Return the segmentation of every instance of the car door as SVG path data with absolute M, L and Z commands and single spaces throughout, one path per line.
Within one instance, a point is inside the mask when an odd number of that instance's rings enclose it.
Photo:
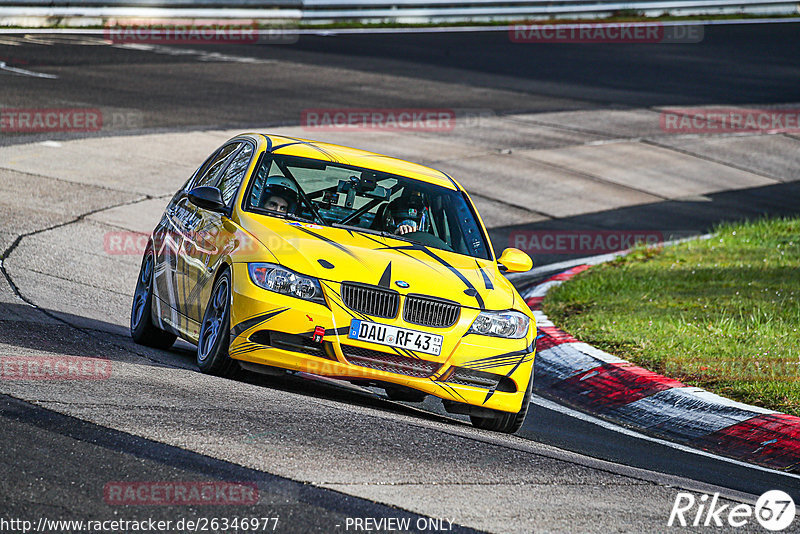
M 213 283 L 213 278 L 225 256 L 232 250 L 236 228 L 229 216 L 236 194 L 240 188 L 255 152 L 255 145 L 248 141 L 238 142 L 237 148 L 229 153 L 225 164 L 221 166 L 213 179 L 197 184 L 219 188 L 223 200 L 228 207 L 228 213 L 220 213 L 196 207 L 195 212 L 198 221 L 196 229 L 188 235 L 183 254 L 183 275 L 185 282 L 184 313 L 198 329 L 209 298 Z M 191 331 L 192 336 L 196 336 L 197 332 Z
M 219 152 L 219 148 L 205 161 L 176 193 L 168 204 L 162 217 L 153 234 L 153 243 L 155 262 L 154 271 L 155 307 L 154 314 L 161 323 L 161 328 L 183 331 L 181 324 L 186 322 L 180 320 L 179 310 L 178 278 L 177 274 L 180 257 L 184 244 L 184 235 L 192 225 L 192 219 L 195 209 L 189 204 L 186 196 L 191 187 L 216 159 Z

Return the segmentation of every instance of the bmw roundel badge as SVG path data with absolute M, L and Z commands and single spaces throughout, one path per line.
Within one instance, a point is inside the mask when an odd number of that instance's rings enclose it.
M 396 285 L 401 288 L 405 288 L 404 289 L 409 287 L 409 285 L 408 283 L 404 281 L 399 280 L 395 282 Z

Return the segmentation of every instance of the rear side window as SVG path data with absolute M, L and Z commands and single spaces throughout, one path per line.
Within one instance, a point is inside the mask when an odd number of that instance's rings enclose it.
M 216 186 L 222 169 L 224 169 L 229 158 L 242 144 L 241 142 L 234 142 L 221 148 L 211 162 L 198 174 L 198 178 L 192 187 L 209 186 Z
M 225 171 L 219 183 L 218 187 L 221 192 L 223 200 L 226 204 L 229 204 L 239 187 L 244 177 L 251 160 L 253 152 L 253 146 L 248 143 L 243 143 L 241 150 L 234 156 L 230 164 Z

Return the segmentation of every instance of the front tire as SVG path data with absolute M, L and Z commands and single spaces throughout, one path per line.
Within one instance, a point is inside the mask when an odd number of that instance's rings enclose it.
M 230 358 L 229 354 L 230 336 L 231 279 L 230 270 L 226 269 L 217 279 L 214 284 L 209 302 L 206 308 L 201 325 L 197 349 L 197 364 L 202 372 L 209 374 L 231 378 L 237 374 L 240 368 L 237 362 Z
M 470 415 L 470 419 L 473 426 L 481 429 L 511 434 L 515 433 L 522 425 L 524 421 L 529 407 L 533 384 L 533 376 L 531 376 L 529 383 L 524 395 L 520 411 L 515 413 L 511 413 L 493 410 L 495 415 L 486 417 L 482 416 Z
M 155 260 L 152 250 L 147 249 L 143 258 L 132 304 L 130 324 L 131 337 L 135 343 L 155 348 L 166 349 L 172 346 L 176 339 L 176 335 L 162 330 L 154 325 L 152 314 L 153 285 Z

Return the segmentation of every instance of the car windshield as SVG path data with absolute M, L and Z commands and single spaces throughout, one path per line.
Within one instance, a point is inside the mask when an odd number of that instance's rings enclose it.
M 436 248 L 489 260 L 487 241 L 465 196 L 462 192 L 400 176 L 362 168 L 291 156 L 272 155 L 265 158 L 253 175 L 244 208 L 249 211 L 311 222 L 331 226 L 343 226 L 371 233 L 386 235 Z

